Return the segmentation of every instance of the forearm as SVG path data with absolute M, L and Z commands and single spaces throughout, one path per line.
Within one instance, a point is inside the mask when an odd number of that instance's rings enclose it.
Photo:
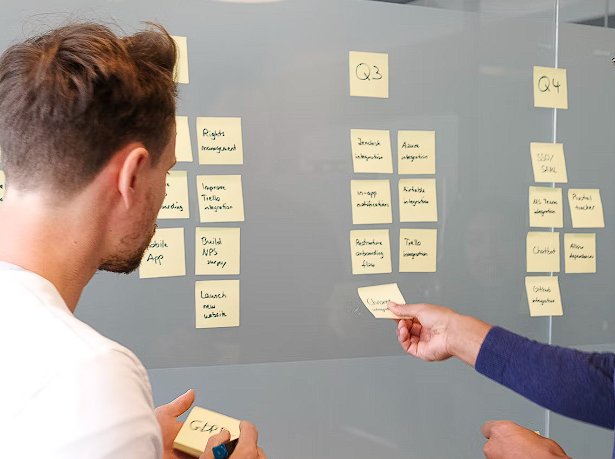
M 469 365 L 474 367 L 480 350 L 483 343 L 492 326 L 475 318 L 458 314 L 456 314 L 451 319 L 447 336 L 447 345 L 449 353 Z

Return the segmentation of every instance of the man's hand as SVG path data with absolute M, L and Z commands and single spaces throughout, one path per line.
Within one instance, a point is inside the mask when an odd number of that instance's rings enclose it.
M 161 426 L 163 441 L 163 459 L 194 459 L 188 455 L 173 448 L 173 443 L 183 424 L 177 418 L 188 410 L 194 401 L 195 397 L 194 390 L 191 389 L 168 404 L 156 408 L 156 414 L 158 422 Z
M 559 445 L 552 440 L 542 437 L 534 432 L 509 421 L 489 421 L 483 425 L 481 430 L 487 441 L 484 446 L 483 451 L 487 459 L 515 459 L 519 458 L 536 459 L 546 459 L 565 458 L 570 459 Z
M 262 449 L 257 445 L 258 441 L 258 432 L 254 425 L 246 421 L 240 422 L 240 433 L 239 440 L 235 449 L 231 455 L 231 459 L 267 459 Z M 212 449 L 217 446 L 225 442 L 230 440 L 230 434 L 227 430 L 210 438 L 204 452 L 199 459 L 214 459 Z

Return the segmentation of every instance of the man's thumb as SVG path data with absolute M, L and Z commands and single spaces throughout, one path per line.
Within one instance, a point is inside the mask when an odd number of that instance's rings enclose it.
M 400 318 L 406 319 L 410 319 L 415 318 L 421 305 L 413 304 L 399 304 L 389 301 L 387 305 L 388 309 Z
M 164 409 L 168 414 L 174 417 L 178 417 L 179 416 L 188 410 L 194 401 L 195 397 L 195 393 L 193 389 L 188 390 L 188 391 L 171 402 L 159 408 Z

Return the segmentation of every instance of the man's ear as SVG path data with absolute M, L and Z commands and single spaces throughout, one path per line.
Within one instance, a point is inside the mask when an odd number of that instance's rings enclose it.
M 141 145 L 130 148 L 122 163 L 121 163 L 118 180 L 118 190 L 127 209 L 134 205 L 135 193 L 137 185 L 142 184 L 139 180 L 141 176 L 141 173 L 149 158 L 149 152 Z

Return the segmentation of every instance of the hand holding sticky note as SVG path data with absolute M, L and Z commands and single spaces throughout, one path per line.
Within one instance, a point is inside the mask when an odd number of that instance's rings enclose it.
M 365 305 L 376 318 L 385 318 L 396 319 L 403 318 L 396 315 L 388 309 L 387 305 L 389 301 L 399 304 L 406 304 L 397 284 L 393 283 L 394 284 L 388 284 L 373 286 L 359 288 L 358 292 L 361 299 Z
M 239 420 L 208 410 L 198 407 L 194 407 L 191 411 L 174 441 L 173 447 L 194 457 L 199 457 L 204 451 L 209 438 L 220 433 L 224 429 L 229 431 L 232 439 L 238 438 L 240 434 L 239 424 Z

